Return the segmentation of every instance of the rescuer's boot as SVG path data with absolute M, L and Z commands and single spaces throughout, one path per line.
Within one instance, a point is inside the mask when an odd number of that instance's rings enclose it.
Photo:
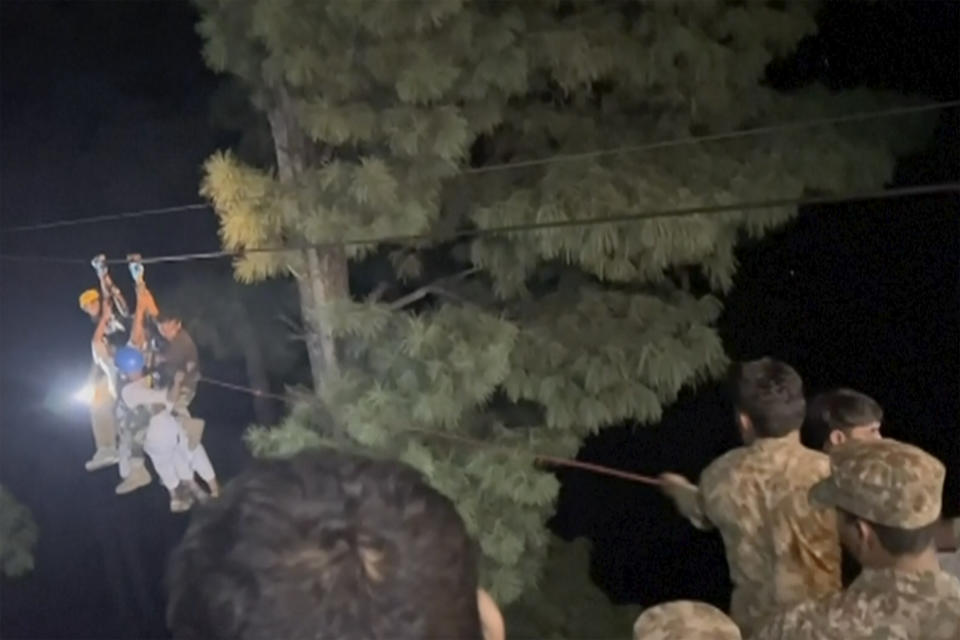
M 85 467 L 87 471 L 93 471 L 107 467 L 118 463 L 119 459 L 116 449 L 112 448 L 98 448 L 92 458 L 85 463 Z
M 210 495 L 194 480 L 181 481 L 181 486 L 185 486 L 186 490 L 196 503 L 202 504 L 206 502 L 210 499 Z
M 216 477 L 209 480 L 205 480 L 210 492 L 210 497 L 214 498 L 218 498 L 220 494 L 220 487 Z
M 131 459 L 130 473 L 127 476 L 115 489 L 116 494 L 121 495 L 130 493 L 151 483 L 152 477 L 146 468 L 143 459 Z

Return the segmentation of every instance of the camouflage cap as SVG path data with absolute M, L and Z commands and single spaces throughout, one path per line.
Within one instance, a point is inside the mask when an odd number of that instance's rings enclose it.
M 906 529 L 914 529 L 928 525 L 939 519 L 946 468 L 938 460 L 917 447 L 889 439 L 872 441 L 849 441 L 830 450 L 831 475 L 813 486 L 809 494 L 812 503 L 824 507 L 836 507 L 877 524 Z
M 740 630 L 722 611 L 708 604 L 694 601 L 675 601 L 656 606 L 646 610 L 639 616 L 634 625 L 633 632 L 634 640 L 741 640 Z

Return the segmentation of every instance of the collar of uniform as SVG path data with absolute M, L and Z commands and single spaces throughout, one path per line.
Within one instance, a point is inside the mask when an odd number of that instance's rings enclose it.
M 750 447 L 762 450 L 780 449 L 782 448 L 802 446 L 800 439 L 800 434 L 798 430 L 787 435 L 777 438 L 757 438 Z
M 944 578 L 949 578 L 949 575 L 941 571 L 909 572 L 891 568 L 879 569 L 864 568 L 858 577 L 851 584 L 848 590 L 853 591 L 875 593 L 889 593 L 895 590 L 900 591 L 906 589 L 913 593 L 922 595 L 926 593 L 934 594 L 940 592 L 937 585 L 942 583 Z

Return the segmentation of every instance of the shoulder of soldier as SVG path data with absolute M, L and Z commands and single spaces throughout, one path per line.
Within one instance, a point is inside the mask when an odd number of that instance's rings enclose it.
M 771 618 L 755 635 L 751 636 L 751 640 L 839 640 L 854 637 L 867 637 L 863 625 L 855 614 L 862 605 L 853 593 L 841 592 L 820 599 L 803 602 Z M 895 634 L 878 636 L 876 638 L 901 638 Z M 870 635 L 871 640 L 876 636 Z
M 741 446 L 728 451 L 717 458 L 706 467 L 701 474 L 700 479 L 700 485 L 713 485 L 723 481 L 736 471 L 747 455 L 750 450 L 745 446 Z
M 800 464 L 791 465 L 788 467 L 794 469 L 806 476 L 808 473 L 816 479 L 826 478 L 830 473 L 830 458 L 826 453 L 808 448 L 804 446 L 800 445 L 793 454 L 795 457 L 795 462 L 800 462 Z

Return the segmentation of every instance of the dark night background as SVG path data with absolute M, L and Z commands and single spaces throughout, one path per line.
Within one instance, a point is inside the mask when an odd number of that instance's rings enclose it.
M 209 100 L 219 81 L 203 66 L 192 7 L 184 2 L 2 2 L 0 131 L 2 227 L 196 202 L 201 163 L 210 152 L 234 141 L 209 123 Z M 948 464 L 947 516 L 960 512 L 960 332 L 958 310 L 960 275 L 959 197 L 952 195 L 810 209 L 784 231 L 740 250 L 741 270 L 721 324 L 728 351 L 735 359 L 771 354 L 796 365 L 812 392 L 844 384 L 874 395 L 886 409 L 885 434 L 921 445 Z M 187 519 L 168 514 L 166 497 L 157 483 L 129 497 L 115 497 L 115 471 L 85 472 L 82 465 L 93 449 L 85 410 L 65 401 L 89 368 L 89 324 L 76 309 L 77 294 L 94 282 L 90 267 L 0 260 L 0 480 L 35 513 L 41 535 L 33 574 L 0 585 L 0 635 L 6 638 L 83 638 L 164 637 L 162 568 Z M 566 471 L 554 528 L 564 536 L 586 535 L 595 541 L 593 577 L 615 600 L 649 603 L 683 596 L 725 604 L 729 589 L 719 537 L 697 533 L 651 488 Z M 788 88 L 816 79 L 838 88 L 861 85 L 922 94 L 937 101 L 960 98 L 960 4 L 943 2 L 831 3 L 821 12 L 821 33 L 771 69 L 770 82 Z M 588 442 L 580 457 L 646 474 L 672 469 L 692 476 L 734 443 L 729 408 L 717 389 L 707 388 L 684 399 L 658 427 L 610 429 Z M 102 251 L 116 258 L 134 250 L 146 255 L 218 249 L 215 217 L 207 210 L 40 232 L 0 234 L 3 254 L 86 257 Z M 233 476 L 248 459 L 239 437 L 252 414 L 248 397 L 204 386 L 195 408 L 208 421 L 207 447 L 222 479 Z M 960 118 L 954 110 L 943 113 L 928 150 L 900 162 L 894 183 L 902 186 L 960 179 Z M 212 266 L 190 263 L 148 267 L 147 278 L 156 287 Z M 233 365 L 207 361 L 205 371 L 214 377 L 243 382 L 243 370 Z

